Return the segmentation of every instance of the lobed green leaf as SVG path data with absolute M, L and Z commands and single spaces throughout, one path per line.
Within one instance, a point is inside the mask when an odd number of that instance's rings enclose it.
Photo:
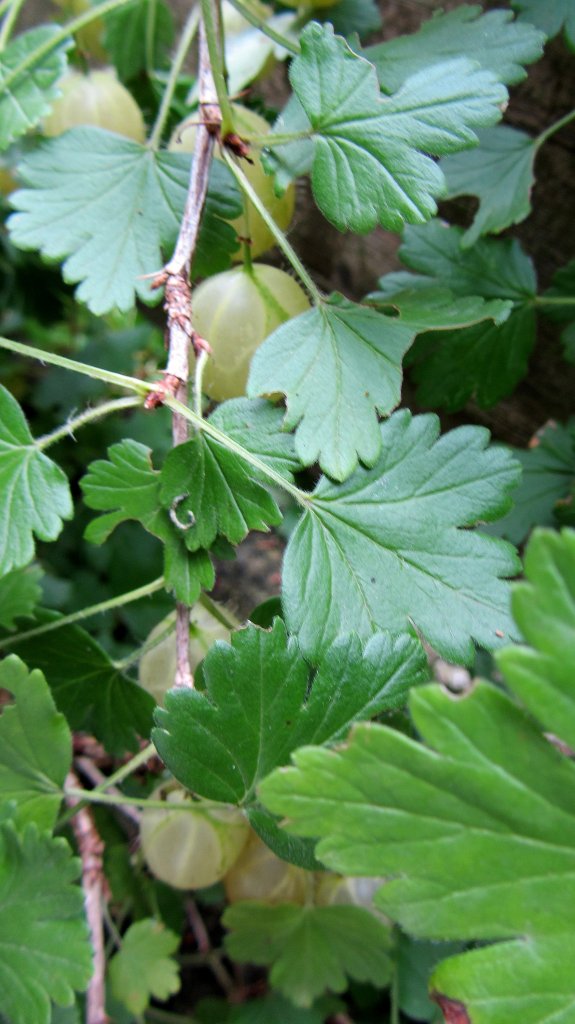
M 311 682 L 309 669 L 293 637 L 288 637 L 282 619 L 276 619 L 270 632 L 251 625 L 232 634 L 231 645 L 218 641 L 210 650 L 203 664 L 204 691 L 175 689 L 166 694 L 165 709 L 157 709 L 153 738 L 160 755 L 171 772 L 185 787 L 209 799 L 234 803 L 253 802 L 256 784 L 276 766 L 287 763 L 291 751 L 306 743 L 326 744 L 343 737 L 351 723 L 403 704 L 410 687 L 427 679 L 427 664 L 419 643 L 406 637 L 374 636 L 364 649 L 356 636 L 343 637 L 328 650 Z
M 131 1013 L 140 1015 L 146 1010 L 152 997 L 163 1002 L 180 990 L 180 984 L 178 963 L 172 958 L 180 943 L 179 937 L 160 922 L 149 917 L 132 924 L 123 936 L 121 949 L 111 958 L 108 969 L 111 988 L 114 995 Z
M 28 564 L 34 557 L 34 534 L 39 540 L 54 541 L 61 532 L 63 521 L 72 517 L 73 511 L 68 481 L 62 470 L 36 447 L 24 415 L 17 402 L 7 390 L 0 385 L 0 492 L 3 496 L 3 512 L 0 524 L 0 575 Z
M 335 294 L 330 300 L 280 326 L 260 347 L 253 356 L 248 384 L 248 393 L 252 395 L 284 392 L 287 398 L 286 429 L 297 427 L 295 449 L 298 457 L 305 466 L 318 461 L 325 472 L 336 479 L 346 479 L 357 465 L 358 458 L 367 465 L 373 465 L 381 449 L 377 414 L 388 415 L 399 402 L 401 394 L 402 358 L 416 335 L 413 328 L 365 306 L 350 302 Z
M 53 102 L 60 94 L 58 83 L 66 68 L 67 63 L 66 52 L 74 45 L 71 38 L 65 38 L 55 45 L 39 60 L 34 61 L 23 70 L 19 70 L 32 56 L 38 48 L 44 46 L 60 34 L 60 25 L 42 25 L 19 35 L 7 45 L 0 55 L 0 150 L 6 149 L 10 143 L 37 125 L 41 118 L 49 112 Z
M 54 826 L 62 798 L 64 783 L 72 761 L 72 739 L 67 720 L 57 710 L 44 675 L 38 670 L 29 672 L 25 664 L 14 654 L 0 663 L 0 687 L 13 695 L 14 703 L 4 707 L 0 719 L 0 799 L 15 802 L 15 821 L 18 826 L 33 821 L 41 829 L 50 831 Z
M 358 469 L 343 485 L 321 479 L 289 542 L 284 561 L 283 599 L 288 630 L 296 634 L 304 654 L 315 661 L 340 634 L 355 631 L 363 641 L 382 628 L 399 633 L 414 628 L 449 661 L 470 663 L 474 655 L 472 639 L 490 650 L 515 633 L 509 612 L 509 590 L 502 577 L 515 575 L 520 567 L 512 550 L 469 528 L 481 521 L 499 518 L 511 504 L 511 489 L 516 485 L 520 468 L 505 451 L 488 447 L 488 432 L 476 427 L 459 428 L 439 438 L 439 423 L 435 416 L 413 417 L 404 409 L 380 426 L 382 453 L 372 469 Z
M 84 991 L 92 974 L 92 954 L 83 914 L 83 892 L 75 883 L 79 872 L 79 861 L 71 857 L 69 847 L 65 840 L 41 834 L 29 823 L 20 836 L 10 823 L 0 824 L 0 989 L 2 993 L 2 1011 L 10 1024 L 51 1024 L 51 1001 L 66 1007 L 73 1003 L 75 990 Z
M 291 85 L 309 121 L 308 135 L 314 140 L 315 149 L 312 170 L 312 185 L 319 208 L 336 227 L 366 233 L 379 224 L 395 231 L 405 222 L 422 223 L 436 212 L 435 197 L 444 193 L 444 176 L 430 157 L 453 152 L 477 143 L 476 129 L 499 121 L 508 92 L 492 73 L 463 58 L 435 65 L 411 76 L 392 97 L 381 97 L 374 66 L 351 50 L 342 38 L 334 35 L 331 27 L 310 23 L 300 37 L 301 53 L 290 66 Z
M 10 196 L 16 211 L 9 219 L 9 229 L 15 246 L 39 251 L 48 260 L 64 260 L 62 272 L 67 283 L 80 283 L 75 295 L 95 313 L 132 309 L 137 297 L 150 304 L 158 300 L 158 293 L 152 289 L 151 277 L 162 268 L 163 256 L 173 247 L 184 210 L 189 178 L 190 158 L 184 154 L 153 151 L 143 145 L 100 128 L 80 127 L 43 142 L 21 162 L 17 171 L 27 187 Z M 226 269 L 237 243 L 234 229 L 221 218 L 240 214 L 239 195 L 227 167 L 217 162 L 211 170 L 211 182 L 194 269 L 199 276 Z
M 481 6 L 464 4 L 446 13 L 438 11 L 416 33 L 401 36 L 367 48 L 363 53 L 376 67 L 380 85 L 385 92 L 392 93 L 401 87 L 410 76 L 435 64 L 463 56 L 492 72 L 498 80 L 507 84 L 516 84 L 526 77 L 524 65 L 532 63 L 541 57 L 545 40 L 543 34 L 532 26 L 514 21 L 512 12 L 505 10 L 483 11 Z
M 389 929 L 368 910 L 353 906 L 297 906 L 289 904 L 274 906 L 249 901 L 232 906 L 224 913 L 223 922 L 232 932 L 226 939 L 226 947 L 232 956 L 241 961 L 271 966 L 270 983 L 298 1006 L 308 1007 L 327 990 L 338 993 L 345 991 L 348 985 L 348 978 L 382 987 L 388 983 L 391 973 Z

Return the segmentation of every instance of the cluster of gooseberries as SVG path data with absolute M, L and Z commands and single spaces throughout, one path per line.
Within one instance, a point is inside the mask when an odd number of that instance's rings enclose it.
M 201 889 L 222 881 L 228 903 L 257 900 L 272 905 L 287 903 L 303 905 L 312 902 L 316 905 L 349 904 L 370 908 L 373 894 L 380 884 L 379 880 L 345 877 L 328 872 L 312 872 L 287 862 L 276 856 L 251 828 L 241 810 L 233 806 L 195 799 L 177 783 L 171 780 L 160 785 L 152 794 L 152 799 L 165 801 L 166 808 L 148 807 L 142 814 L 140 836 L 142 852 L 147 866 L 158 879 L 176 888 L 187 890 Z

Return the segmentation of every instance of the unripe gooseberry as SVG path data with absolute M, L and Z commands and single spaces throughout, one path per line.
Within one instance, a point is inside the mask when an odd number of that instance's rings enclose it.
M 252 355 L 266 337 L 287 320 L 307 310 L 309 305 L 306 295 L 293 278 L 279 269 L 261 264 L 254 264 L 251 268 L 242 267 L 215 275 L 201 284 L 192 294 L 192 321 L 195 331 L 210 344 L 213 353 L 206 366 L 202 388 L 208 396 L 218 402 L 244 394 Z
M 62 94 L 54 103 L 51 113 L 43 121 L 43 135 L 50 137 L 56 136 L 74 127 L 85 126 L 94 126 L 103 128 L 142 143 L 146 136 L 145 124 L 140 109 L 126 88 L 119 82 L 113 69 L 107 69 L 84 74 L 70 69 L 58 82 Z
M 172 612 L 153 628 L 146 639 L 145 645 L 149 647 L 140 659 L 139 668 L 139 681 L 143 688 L 153 696 L 157 704 L 163 704 L 166 692 L 174 686 L 177 659 L 176 655 L 175 612 Z M 190 630 L 189 651 L 190 669 L 193 674 L 198 666 L 216 640 L 230 640 L 230 630 L 218 618 L 202 605 L 197 604 L 190 611 Z M 226 618 L 238 625 L 231 613 L 226 610 Z
M 250 827 L 239 809 L 230 805 L 194 800 L 189 793 L 176 783 L 172 782 L 157 787 L 150 799 L 166 801 L 166 808 L 145 808 L 141 814 L 140 837 L 143 854 L 149 868 L 158 879 L 178 889 L 195 889 L 207 887 L 222 879 L 237 859 L 248 839 Z M 189 804 L 189 810 L 180 809 L 182 804 Z
M 258 196 L 278 226 L 284 231 L 288 228 L 293 216 L 295 201 L 295 191 L 292 183 L 280 198 L 275 193 L 273 176 L 266 175 L 256 149 L 250 152 L 251 164 L 246 160 L 241 161 L 242 169 Z M 239 238 L 250 238 L 250 254 L 255 259 L 275 245 L 275 237 L 261 216 L 248 200 L 247 212 L 230 222 Z M 250 136 L 262 136 L 269 133 L 270 127 L 267 121 L 255 112 L 238 104 L 233 104 L 234 126 L 239 137 Z M 197 130 L 195 126 L 186 127 L 185 121 L 174 133 L 168 147 L 171 152 L 193 152 Z M 240 245 L 234 257 L 235 261 L 242 259 L 242 250 Z
M 239 857 L 224 878 L 224 885 L 228 899 L 231 903 L 248 900 L 259 900 L 271 905 L 286 903 L 304 904 L 314 883 L 314 877 L 312 873 L 280 859 L 271 850 L 253 831 L 247 843 Z
M 107 56 L 102 44 L 104 29 L 103 19 L 96 18 L 75 32 L 75 40 L 80 50 L 101 61 L 105 61 Z M 56 6 L 60 7 L 66 21 L 71 20 L 79 15 L 83 14 L 91 8 L 91 0 L 53 0 Z

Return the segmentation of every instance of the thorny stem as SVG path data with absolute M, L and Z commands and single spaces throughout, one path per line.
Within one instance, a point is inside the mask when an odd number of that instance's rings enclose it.
M 244 173 L 229 153 L 224 150 L 224 157 L 227 164 L 236 178 L 240 186 L 272 232 L 279 246 L 289 261 L 312 298 L 314 305 L 320 306 L 322 302 L 322 295 L 286 237 L 267 210 Z
M 233 130 L 233 113 L 228 95 L 224 71 L 223 55 L 219 43 L 219 6 L 215 8 L 213 0 L 200 0 L 209 62 L 221 115 L 222 136 L 224 137 Z
M 93 954 L 93 969 L 86 996 L 86 1024 L 107 1024 L 109 1019 L 106 1013 L 105 971 L 106 967 L 102 905 L 107 898 L 107 888 L 103 873 L 103 861 L 104 845 L 96 829 L 91 810 L 86 807 L 78 807 L 81 796 L 69 795 L 67 801 L 72 809 L 77 809 L 72 825 L 78 846 L 82 865 L 82 881 L 87 921 L 89 929 Z M 67 778 L 67 783 L 71 783 L 71 787 L 78 787 L 79 795 L 84 793 L 76 776 L 71 771 Z
M 48 434 L 36 439 L 35 446 L 38 450 L 42 451 L 66 437 L 74 434 L 76 430 L 89 423 L 114 413 L 141 406 L 142 402 L 140 398 L 122 398 L 103 403 L 97 406 L 87 409 L 76 417 L 70 417 L 63 426 Z
M 84 802 L 119 807 L 141 807 L 173 811 L 193 812 L 197 814 L 197 806 L 190 801 L 169 803 L 164 800 L 141 797 L 129 797 L 122 794 L 117 795 L 109 792 L 102 792 L 98 789 L 89 790 L 77 789 L 72 787 L 65 790 L 66 797 L 71 796 L 81 798 Z
M 571 111 L 544 130 L 534 141 L 534 145 L 537 150 L 542 145 L 553 135 L 575 119 L 575 109 Z
M 13 0 L 0 30 L 0 51 L 3 50 L 10 38 L 11 33 L 25 0 Z
M 189 371 L 189 348 L 192 341 L 200 351 L 191 322 L 191 295 L 189 279 L 192 260 L 197 243 L 208 187 L 209 173 L 215 142 L 215 135 L 221 123 L 221 115 L 211 70 L 205 23 L 203 18 L 200 23 L 199 78 L 201 122 L 197 131 L 186 204 L 173 256 L 155 282 L 156 287 L 165 284 L 165 304 L 168 326 L 168 357 L 165 382 L 167 389 L 187 408 Z M 193 683 L 189 654 L 189 607 L 179 600 L 176 605 L 176 663 L 175 686 L 191 688 Z M 173 423 L 172 434 L 174 446 L 185 443 L 189 435 L 189 419 L 181 414 L 178 409 L 173 409 Z
M 0 650 L 4 649 L 46 633 L 56 630 L 74 623 L 128 604 L 151 595 L 164 587 L 164 579 L 161 577 L 139 588 L 75 612 L 13 636 L 9 636 L 0 640 Z
M 200 21 L 200 10 L 196 5 L 191 11 L 182 32 L 177 49 L 172 61 L 170 72 L 163 94 L 159 110 L 147 144 L 149 149 L 156 150 L 159 146 L 181 70 L 190 47 L 197 33 Z
M 0 93 L 8 91 L 14 81 L 26 72 L 76 32 L 96 19 L 135 2 L 135 0 L 106 0 L 98 5 L 94 6 L 63 26 L 61 30 L 46 40 L 24 58 L 21 63 L 11 70 L 2 81 L 0 85 Z
M 299 45 L 295 39 L 291 39 L 274 30 L 265 19 L 260 17 L 240 0 L 229 0 L 232 6 L 250 23 L 277 44 L 294 56 L 298 56 L 301 52 Z

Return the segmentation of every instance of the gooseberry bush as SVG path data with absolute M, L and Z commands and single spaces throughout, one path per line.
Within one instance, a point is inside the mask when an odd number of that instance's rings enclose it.
M 575 116 L 564 111 L 535 138 L 506 122 L 510 92 L 558 33 L 575 50 L 572 0 L 517 0 L 496 10 L 462 4 L 423 20 L 416 32 L 376 43 L 382 7 L 371 0 L 189 0 L 54 0 L 53 4 L 0 1 L 0 137 L 4 201 L 0 419 L 0 1019 L 7 1024 L 175 1022 L 206 1024 L 439 1021 L 455 1024 L 575 1023 L 575 532 L 571 529 L 575 447 L 573 423 L 549 423 L 525 452 L 493 444 L 485 427 L 464 425 L 442 432 L 436 410 L 458 413 L 470 399 L 486 409 L 510 394 L 526 374 L 540 314 L 559 324 L 566 363 L 575 359 L 575 263 L 558 268 L 550 289 L 540 291 L 531 257 L 509 229 L 529 217 L 538 151 Z M 361 301 L 322 288 L 298 251 L 296 223 L 311 203 L 341 233 L 400 235 L 400 270 L 379 276 Z M 216 575 L 249 533 L 280 528 L 285 540 L 280 590 L 243 617 L 217 600 Z M 439 219 L 438 201 L 475 196 L 461 224 Z M 422 414 L 401 406 L 404 372 L 409 378 Z

